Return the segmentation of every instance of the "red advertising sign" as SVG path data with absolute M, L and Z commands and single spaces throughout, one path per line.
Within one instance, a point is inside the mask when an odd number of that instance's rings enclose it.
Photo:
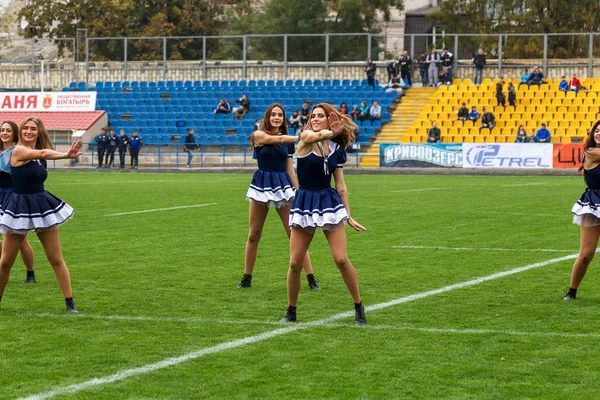
M 577 169 L 581 167 L 581 161 L 583 153 L 583 143 L 575 143 L 571 144 L 555 143 L 553 146 L 553 168 L 573 168 Z

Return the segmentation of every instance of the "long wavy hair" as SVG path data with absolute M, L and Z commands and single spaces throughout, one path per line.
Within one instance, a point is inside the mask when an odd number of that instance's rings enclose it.
M 341 133 L 337 135 L 333 138 L 331 140 L 338 144 L 341 148 L 345 150 L 349 144 L 355 141 L 355 134 L 354 132 L 358 130 L 357 126 L 350 117 L 339 112 L 331 105 L 326 103 L 320 103 L 312 107 L 311 116 L 309 120 L 309 127 L 312 119 L 312 114 L 316 108 L 322 108 L 325 113 L 327 119 L 332 113 L 337 115 L 340 120 L 345 125 Z
M 39 117 L 34 116 L 30 116 L 23 121 L 20 126 L 19 132 L 19 136 L 18 145 L 25 145 L 22 134 L 24 127 L 26 123 L 32 121 L 37 125 L 38 131 L 38 136 L 36 141 L 35 148 L 39 150 L 46 149 L 55 150 L 50 139 L 47 131 L 42 121 Z
M 277 131 L 284 135 L 288 135 L 287 119 L 284 107 L 278 103 L 272 103 L 267 109 L 264 115 L 262 123 L 260 129 L 265 132 L 273 132 L 275 128 L 271 125 L 270 121 L 270 117 L 271 113 L 274 108 L 279 107 L 283 113 L 283 117 L 282 124 Z M 250 137 L 250 141 L 254 147 L 254 133 Z
M 588 135 L 584 145 L 584 151 L 590 148 L 593 148 L 598 147 L 594 139 L 594 134 L 597 128 L 600 124 L 600 120 L 599 120 L 594 123 L 594 124 L 591 129 L 588 133 Z
M 15 145 L 18 141 L 19 128 L 15 122 L 9 120 L 5 120 L 0 124 L 0 128 L 5 124 L 7 124 L 11 126 L 12 132 L 12 145 Z M 4 146 L 2 143 L 0 150 L 6 150 L 2 147 Z

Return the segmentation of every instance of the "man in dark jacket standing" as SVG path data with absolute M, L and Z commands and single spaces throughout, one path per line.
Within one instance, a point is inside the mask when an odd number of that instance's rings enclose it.
M 401 72 L 401 76 L 406 86 L 409 87 L 412 85 L 411 76 L 411 72 L 412 60 L 409 55 L 407 50 L 404 50 L 402 56 L 399 61 L 400 68 Z
M 187 168 L 191 168 L 191 162 L 194 155 L 193 151 L 197 149 L 198 147 L 195 143 L 194 130 L 189 128 L 187 136 L 185 138 L 185 145 L 184 147 L 188 154 L 188 157 L 186 166 Z
M 453 54 L 448 51 L 447 47 L 444 47 L 444 48 L 440 57 L 441 64 L 442 68 L 447 68 L 448 76 L 449 81 L 452 82 L 453 66 L 454 58 Z
M 141 149 L 143 145 L 142 138 L 138 136 L 137 130 L 133 130 L 133 135 L 130 139 L 130 143 L 129 144 L 131 161 L 130 164 L 130 169 L 138 169 L 138 156 Z
M 474 57 L 473 62 L 475 69 L 474 84 L 479 85 L 483 82 L 482 81 L 483 70 L 486 64 L 486 59 L 482 49 L 480 48 L 477 53 Z
M 125 131 L 121 128 L 118 146 L 119 150 L 119 153 L 120 169 L 123 169 L 125 164 L 125 154 L 126 154 L 129 143 L 129 138 L 130 137 L 126 136 Z
M 376 64 L 371 60 L 371 58 L 369 58 L 366 63 L 364 68 L 365 72 L 367 75 L 368 85 L 372 86 L 374 90 L 375 88 Z
M 98 165 L 97 168 L 102 168 L 102 166 L 104 158 L 108 144 L 108 135 L 106 134 L 106 130 L 105 128 L 101 128 L 101 133 L 95 137 L 95 141 L 97 144 L 98 161 Z

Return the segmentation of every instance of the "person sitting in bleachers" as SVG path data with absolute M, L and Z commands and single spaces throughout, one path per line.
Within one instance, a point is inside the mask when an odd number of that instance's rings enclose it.
M 357 117 L 358 120 L 360 121 L 364 121 L 369 119 L 369 109 L 370 109 L 366 101 L 362 100 L 361 105 L 359 108 L 359 113 Z
M 255 130 L 259 130 L 262 124 L 262 123 L 261 119 L 257 118 L 255 121 L 254 126 L 253 125 L 254 129 Z
M 307 102 L 304 102 L 302 107 L 300 111 L 300 122 L 303 127 L 308 122 L 310 115 L 310 110 Z
M 243 94 L 241 98 L 235 101 L 241 104 L 240 105 L 239 107 L 235 109 L 234 114 L 234 119 L 243 119 L 246 114 L 250 111 L 250 102 L 246 94 Z
M 539 70 L 540 69 L 536 66 L 530 75 L 528 80 L 527 83 L 529 88 L 532 84 L 534 84 L 540 86 L 545 83 L 543 80 L 544 74 Z
M 550 131 L 546 128 L 546 124 L 542 122 L 541 127 L 537 132 L 534 138 L 534 142 L 543 143 L 550 142 L 551 138 L 551 136 Z
M 462 103 L 462 105 L 459 109 L 458 112 L 458 116 L 456 120 L 462 121 L 463 123 L 463 125 L 465 121 L 469 119 L 469 111 L 467 107 L 466 108 L 466 103 Z
M 226 99 L 221 99 L 218 104 L 214 111 L 213 111 L 215 115 L 219 113 L 226 114 L 230 113 L 231 109 L 229 104 Z
M 575 91 L 576 95 L 578 94 L 579 90 L 585 89 L 581 86 L 581 83 L 579 79 L 577 77 L 575 72 L 573 75 L 573 76 L 568 85 L 569 90 L 574 91 Z
M 488 128 L 491 132 L 495 125 L 495 117 L 493 113 L 489 111 L 487 111 L 485 107 L 483 107 L 482 112 L 482 124 L 479 129 L 482 130 L 480 129 Z
M 396 92 L 399 98 L 403 93 L 402 84 L 403 84 L 401 79 L 398 75 L 396 72 L 396 74 L 392 76 L 391 80 L 389 82 L 389 86 L 385 89 L 385 93 L 387 93 Z
M 472 106 L 472 108 L 469 114 L 468 120 L 472 121 L 473 125 L 475 125 L 476 121 L 479 119 L 480 115 L 478 111 L 476 110 L 476 106 Z
M 372 105 L 369 110 L 369 118 L 371 121 L 376 120 L 380 120 L 381 118 L 381 107 L 378 103 L 377 101 L 373 100 Z
M 353 109 L 349 116 L 351 116 L 353 120 L 357 120 L 359 117 L 361 112 L 358 106 L 353 106 Z
M 348 115 L 348 108 L 346 103 L 344 102 L 342 102 L 339 108 L 339 111 L 341 114 Z
M 508 98 L 509 106 L 510 106 L 514 107 L 516 104 L 516 90 L 512 82 L 509 82 L 508 85 Z
M 503 105 L 501 106 L 505 107 L 506 96 L 503 92 L 503 88 L 504 82 L 501 78 L 496 84 L 496 94 L 497 104 L 498 106 Z
M 399 71 L 399 68 L 397 62 L 393 61 L 388 64 L 387 69 L 388 77 L 388 81 L 391 80 L 392 76 L 397 75 L 398 75 Z
M 517 135 L 515 143 L 524 143 L 529 141 L 524 125 L 520 125 L 517 132 Z
M 439 128 L 437 127 L 436 122 L 432 122 L 432 126 L 431 127 L 428 131 L 427 143 L 440 143 L 441 133 Z
M 301 118 L 297 110 L 294 110 L 291 115 L 289 119 L 289 128 L 293 130 L 293 131 L 294 136 L 299 128 L 300 128 L 301 124 L 300 120 Z
M 441 73 L 439 78 L 438 87 L 442 85 L 447 85 L 447 86 L 451 85 L 452 82 L 451 69 L 447 67 L 442 67 Z
M 529 79 L 530 75 L 528 72 L 528 69 L 525 69 L 523 74 L 520 76 L 520 80 L 519 87 L 519 89 L 521 85 L 528 84 Z
M 566 94 L 569 89 L 569 84 L 566 79 L 565 76 L 562 76 L 559 85 L 559 89 L 558 87 L 559 92 L 563 92 L 565 95 L 566 97 Z

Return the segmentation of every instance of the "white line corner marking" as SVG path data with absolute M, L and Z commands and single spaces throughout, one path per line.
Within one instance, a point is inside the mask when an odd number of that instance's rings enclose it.
M 48 399 L 60 395 L 76 393 L 89 388 L 123 380 L 130 377 L 149 373 L 215 353 L 255 343 L 302 329 L 310 327 L 327 325 L 337 320 L 348 318 L 355 314 L 352 310 L 334 315 L 328 318 L 305 323 L 299 323 L 248 337 L 227 342 L 176 357 L 169 358 L 161 361 L 136 368 L 124 370 L 111 375 L 100 378 L 96 378 L 80 383 L 71 385 L 23 398 L 21 400 L 37 400 Z M 579 254 L 573 254 L 562 257 L 551 259 L 501 272 L 429 291 L 410 295 L 386 302 L 365 307 L 365 311 L 374 311 L 409 302 L 458 289 L 472 286 L 496 279 L 564 261 L 576 258 Z
M 103 216 L 107 217 L 118 216 L 135 214 L 156 212 L 182 209 L 201 207 L 209 206 L 213 205 L 217 205 L 219 203 L 204 203 L 206 204 L 201 204 L 182 206 L 177 206 L 165 208 L 152 209 L 127 212 L 118 213 L 112 214 L 107 214 Z

